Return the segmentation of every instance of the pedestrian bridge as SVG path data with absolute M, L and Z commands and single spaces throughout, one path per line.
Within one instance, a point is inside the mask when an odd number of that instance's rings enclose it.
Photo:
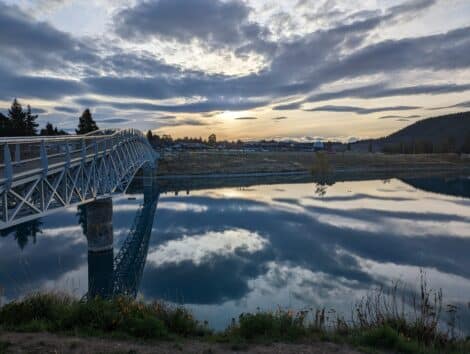
M 96 131 L 86 135 L 78 135 L 47 137 L 17 137 L 0 139 L 0 230 L 9 227 L 44 216 L 61 208 L 88 203 L 97 199 L 108 198 L 113 194 L 125 192 L 138 170 L 143 167 L 156 168 L 158 154 L 150 145 L 147 139 L 139 130 L 132 129 L 114 130 L 109 129 Z

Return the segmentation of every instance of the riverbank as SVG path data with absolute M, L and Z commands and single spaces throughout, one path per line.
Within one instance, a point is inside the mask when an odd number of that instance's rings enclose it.
M 313 170 L 320 165 L 323 170 L 327 170 L 328 174 L 369 173 L 412 172 L 461 171 L 470 172 L 470 158 L 460 156 L 456 154 L 389 155 L 378 153 L 355 153 L 349 152 L 333 154 L 327 153 L 317 154 L 313 152 L 249 152 L 245 153 L 239 152 L 234 153 L 230 152 L 216 151 L 212 152 L 182 152 L 163 155 L 159 164 L 158 175 L 162 177 L 170 176 L 174 178 L 178 176 L 204 176 L 251 175 L 290 174 L 311 174 Z
M 409 292 L 405 294 L 406 288 L 393 287 L 389 290 L 380 289 L 372 292 L 352 308 L 352 318 L 348 320 L 334 310 L 319 309 L 259 311 L 252 313 L 243 313 L 224 330 L 217 332 L 213 331 L 206 322 L 200 322 L 184 307 L 156 301 L 150 303 L 119 297 L 110 300 L 92 299 L 85 302 L 66 295 L 46 293 L 34 295 L 0 306 L 0 353 L 57 353 L 101 352 L 110 353 L 229 353 L 242 351 L 248 353 L 407 353 L 412 354 L 431 353 L 470 353 L 470 339 L 457 329 L 458 308 L 450 304 L 444 304 L 441 290 L 431 290 L 422 276 L 417 292 Z M 440 326 L 445 319 L 446 327 Z
M 255 354 L 269 354 L 273 353 L 292 354 L 323 354 L 327 353 L 344 354 L 359 354 L 360 352 L 346 345 L 325 342 L 305 343 L 301 344 L 295 343 L 272 343 L 245 345 L 239 345 L 223 343 L 217 343 L 185 338 L 172 341 L 159 341 L 151 342 L 105 338 L 83 337 L 67 336 L 48 333 L 28 333 L 6 332 L 0 334 L 0 353 L 28 353 L 32 354 L 55 353 L 67 354 L 92 353 L 135 354 L 152 354 L 156 353 L 163 354 L 185 353 L 196 354 L 232 354 L 236 353 Z

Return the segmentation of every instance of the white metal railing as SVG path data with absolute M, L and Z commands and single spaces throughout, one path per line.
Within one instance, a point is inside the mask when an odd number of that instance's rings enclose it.
M 126 189 L 138 168 L 145 163 L 154 164 L 158 156 L 142 132 L 135 129 L 107 130 L 98 130 L 85 135 L 21 137 L 0 138 L 1 157 L 0 164 L 0 227 L 18 223 L 20 219 L 47 212 L 51 208 L 86 202 L 94 198 Z
M 139 130 L 135 129 L 106 129 L 96 131 L 83 135 L 49 136 L 17 137 L 0 138 L 0 171 L 3 172 L 0 176 L 0 181 L 9 182 L 13 179 L 15 174 L 26 173 L 35 173 L 39 167 L 47 175 L 47 171 L 51 165 L 57 164 L 61 165 L 66 164 L 70 165 L 73 161 L 89 158 L 108 151 L 119 144 L 134 139 L 147 140 L 143 133 Z

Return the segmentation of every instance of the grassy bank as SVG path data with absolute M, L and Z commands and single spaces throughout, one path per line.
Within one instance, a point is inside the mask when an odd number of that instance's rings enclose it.
M 442 292 L 430 290 L 423 278 L 418 292 L 406 292 L 404 288 L 396 286 L 386 291 L 382 289 L 371 293 L 353 308 L 352 317 L 347 320 L 332 310 L 316 310 L 290 311 L 281 309 L 271 312 L 261 311 L 243 314 L 222 332 L 212 332 L 205 323 L 200 323 L 184 307 L 167 305 L 161 302 L 146 303 L 125 298 L 109 300 L 94 299 L 84 302 L 65 295 L 53 294 L 35 294 L 20 300 L 3 305 L 0 309 L 0 328 L 5 331 L 26 332 L 49 332 L 69 335 L 146 340 L 166 340 L 177 341 L 182 338 L 190 338 L 209 343 L 225 344 L 234 350 L 245 349 L 256 343 L 318 343 L 327 341 L 344 344 L 369 352 L 379 349 L 402 353 L 470 353 L 470 341 L 455 328 L 456 308 L 451 306 L 443 307 Z M 5 343 L 0 347 L 0 351 L 9 349 Z M 447 316 L 443 327 L 443 314 Z
M 308 173 L 319 164 L 328 164 L 331 173 L 353 171 L 393 171 L 414 170 L 419 171 L 428 170 L 451 171 L 461 169 L 470 169 L 470 160 L 460 157 L 456 154 L 388 155 L 382 154 L 354 153 L 350 152 L 333 154 L 326 153 L 322 161 L 318 161 L 318 154 L 311 152 L 266 152 L 232 153 L 216 151 L 212 152 L 183 152 L 164 155 L 159 164 L 158 175 L 232 174 L 255 173 L 284 172 L 302 171 Z

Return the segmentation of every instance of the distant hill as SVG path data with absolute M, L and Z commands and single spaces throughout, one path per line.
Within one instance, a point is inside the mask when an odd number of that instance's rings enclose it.
M 428 140 L 438 142 L 444 137 L 454 137 L 458 142 L 462 143 L 470 131 L 470 111 L 429 118 L 416 122 L 386 137 L 385 140 L 390 141 L 399 141 L 424 140 Z
M 357 143 L 353 150 L 365 150 L 372 144 L 374 152 L 381 150 L 385 152 L 396 153 L 408 153 L 457 152 L 470 152 L 470 111 L 446 115 L 425 119 L 414 123 L 386 137 L 374 140 L 361 141 Z

